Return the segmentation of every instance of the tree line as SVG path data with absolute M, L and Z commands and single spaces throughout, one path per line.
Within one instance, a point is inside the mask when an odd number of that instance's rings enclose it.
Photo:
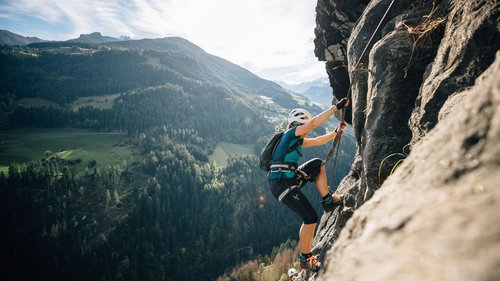
M 0 52 L 0 91 L 11 94 L 2 104 L 12 109 L 11 97 L 42 97 L 58 102 L 60 107 L 18 107 L 9 116 L 9 125 L 13 128 L 28 126 L 45 127 L 75 127 L 102 131 L 119 130 L 127 133 L 138 152 L 136 161 L 127 161 L 126 166 L 95 167 L 80 171 L 68 163 L 35 161 L 27 164 L 10 164 L 8 175 L 0 173 L 0 253 L 2 260 L 0 274 L 15 280 L 213 280 L 227 268 L 240 262 L 270 253 L 274 247 L 289 239 L 295 239 L 300 219 L 276 201 L 269 190 L 266 175 L 257 166 L 257 159 L 251 156 L 230 158 L 226 168 L 219 167 L 208 159 L 218 142 L 254 143 L 258 152 L 273 132 L 265 117 L 266 113 L 249 105 L 239 90 L 216 79 L 199 81 L 200 73 L 190 75 L 165 67 L 153 67 L 139 51 L 111 50 L 79 55 L 68 55 L 48 53 L 35 57 L 6 55 Z M 113 94 L 122 93 L 115 100 L 111 109 L 103 109 L 87 106 L 74 111 L 64 105 L 78 97 Z M 326 156 L 328 147 L 304 150 L 305 158 Z M 321 213 L 318 195 L 310 184 L 304 190 Z M 172 66 L 181 64 L 185 60 L 163 58 L 159 62 Z M 339 168 L 347 171 L 352 160 L 340 160 Z M 286 104 L 292 99 L 275 94 Z M 145 51 L 148 56 L 158 55 Z M 340 158 L 349 158 L 341 153 Z
M 1 246 L 3 259 L 7 261 L 3 273 L 23 279 L 54 280 L 190 280 L 212 280 L 230 266 L 259 254 L 264 255 L 291 236 L 299 221 L 272 198 L 264 174 L 257 167 L 255 157 L 232 158 L 226 168 L 222 169 L 213 164 L 198 160 L 191 153 L 189 147 L 201 145 L 201 154 L 206 153 L 203 146 L 204 139 L 193 130 L 159 128 L 150 132 L 138 144 L 144 153 L 139 165 L 96 168 L 81 174 L 69 167 L 33 162 L 27 165 L 11 164 L 8 176 L 0 176 Z M 242 247 L 252 247 L 251 257 L 248 252 L 233 253 Z

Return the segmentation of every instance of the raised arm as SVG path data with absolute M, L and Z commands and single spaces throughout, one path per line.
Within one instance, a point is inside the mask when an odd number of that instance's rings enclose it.
M 304 135 L 308 133 L 313 129 L 318 127 L 328 120 L 328 118 L 332 116 L 334 112 L 343 108 L 349 104 L 349 100 L 347 98 L 343 98 L 335 105 L 333 105 L 319 114 L 313 117 L 310 121 L 305 124 L 301 125 L 296 128 L 295 135 L 297 136 Z
M 313 138 L 304 138 L 303 142 L 302 147 L 308 147 L 319 146 L 325 144 L 336 137 L 339 132 L 343 132 L 346 126 L 346 122 L 341 122 L 336 130 L 326 134 Z

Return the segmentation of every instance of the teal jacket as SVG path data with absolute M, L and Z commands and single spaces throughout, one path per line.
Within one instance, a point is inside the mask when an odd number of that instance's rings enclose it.
M 301 158 L 301 146 L 303 138 L 299 136 L 295 136 L 296 127 L 292 127 L 292 128 L 285 132 L 276 147 L 272 157 L 272 161 L 281 161 L 290 162 L 298 164 L 299 159 Z M 268 180 L 275 179 L 281 179 L 285 178 L 288 179 L 296 177 L 296 173 L 287 171 L 288 172 L 278 171 L 271 171 L 268 175 Z M 288 148 L 292 146 L 299 141 L 299 144 L 295 150 L 293 150 L 287 154 L 285 154 Z

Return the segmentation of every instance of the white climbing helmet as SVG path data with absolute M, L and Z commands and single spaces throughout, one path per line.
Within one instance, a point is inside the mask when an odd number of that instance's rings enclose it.
M 296 269 L 294 268 L 290 268 L 288 271 L 288 277 L 292 277 L 294 275 L 298 273 Z
M 293 122 L 297 122 L 301 125 L 305 124 L 306 123 L 310 120 L 312 119 L 312 115 L 307 110 L 298 108 L 297 109 L 293 109 L 290 113 L 288 117 L 288 123 L 289 125 L 293 123 Z

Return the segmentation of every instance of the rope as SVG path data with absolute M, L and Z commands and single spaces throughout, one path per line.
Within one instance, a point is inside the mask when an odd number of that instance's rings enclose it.
M 362 53 L 355 67 L 356 68 L 358 67 L 360 62 L 368 48 L 371 43 L 371 42 L 381 26 L 382 22 L 386 19 L 385 18 L 392 7 L 395 1 L 396 0 L 392 0 L 385 12 L 371 36 Z
M 355 65 L 354 69 L 358 68 L 359 65 L 372 41 L 382 24 L 389 12 L 393 5 L 396 0 L 392 0 L 381 19 L 378 24 L 364 48 L 356 64 Z M 334 163 L 333 164 L 332 175 L 333 176 L 332 181 L 333 181 L 337 160 L 342 134 L 338 134 L 336 138 L 334 139 L 332 147 L 329 152 L 326 158 L 325 162 L 328 162 L 335 153 Z M 348 92 L 346 96 L 350 101 L 352 93 L 352 82 L 350 82 Z M 342 108 L 341 122 L 345 122 L 345 115 L 346 109 Z M 336 153 L 335 149 L 337 150 Z

